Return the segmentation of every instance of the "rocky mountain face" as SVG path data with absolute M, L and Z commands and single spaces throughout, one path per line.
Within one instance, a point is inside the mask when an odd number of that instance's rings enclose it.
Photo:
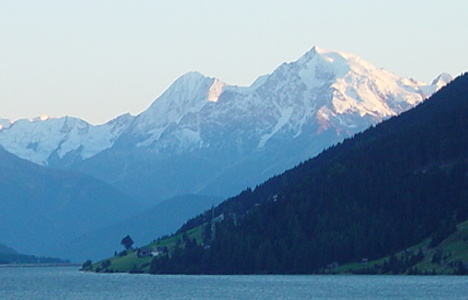
M 148 109 L 137 116 L 124 115 L 103 125 L 93 126 L 81 120 L 68 117 L 57 119 L 20 120 L 12 123 L 3 120 L 0 132 L 0 145 L 17 156 L 41 165 L 81 171 L 103 180 L 149 205 L 176 195 L 191 193 L 224 196 L 232 195 L 248 186 L 257 184 L 271 176 L 280 173 L 306 159 L 314 156 L 326 148 L 372 125 L 414 107 L 452 79 L 448 74 L 442 74 L 429 85 L 406 78 L 400 78 L 388 71 L 376 67 L 354 55 L 314 47 L 297 61 L 282 64 L 271 74 L 260 77 L 249 87 L 233 86 L 195 72 L 188 73 L 175 81 Z

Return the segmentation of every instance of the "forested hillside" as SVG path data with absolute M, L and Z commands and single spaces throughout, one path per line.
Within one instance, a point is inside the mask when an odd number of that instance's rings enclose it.
M 368 130 L 331 148 L 314 158 L 279 176 L 273 178 L 253 190 L 247 190 L 210 211 L 187 222 L 178 232 L 182 233 L 198 226 L 203 227 L 205 232 L 203 241 L 186 241 L 177 246 L 174 251 L 153 258 L 151 273 L 313 273 L 333 262 L 343 263 L 353 261 L 359 261 L 364 257 L 371 259 L 385 256 L 420 242 L 425 238 L 432 236 L 434 248 L 444 237 L 456 230 L 455 225 L 468 219 L 468 177 L 467 169 L 468 147 L 468 73 L 455 80 L 435 95 L 414 109 Z

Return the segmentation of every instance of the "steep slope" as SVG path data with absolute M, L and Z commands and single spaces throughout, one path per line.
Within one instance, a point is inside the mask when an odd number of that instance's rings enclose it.
M 205 229 L 204 246 L 185 241 L 184 250 L 174 251 L 169 259 L 165 254 L 154 259 L 151 270 L 156 273 L 312 273 L 335 261 L 339 262 L 360 261 L 363 257 L 374 259 L 399 251 L 420 242 L 429 236 L 436 237 L 449 228 L 468 219 L 468 163 L 466 154 L 468 145 L 468 73 L 457 79 L 418 107 L 389 120 L 354 137 L 287 172 L 269 180 L 252 191 L 248 190 L 224 202 L 212 212 L 208 212 L 188 221 L 177 233 L 182 233 L 201 226 Z M 207 226 L 215 215 L 215 227 Z
M 119 192 L 107 184 L 88 176 L 67 171 L 62 171 L 47 169 L 16 157 L 0 147 L 0 240 L 22 252 L 37 255 L 55 256 L 53 249 L 56 245 L 77 238 L 85 233 L 113 223 L 140 212 L 142 208 L 129 197 Z
M 75 239 L 54 247 L 54 252 L 58 256 L 62 256 L 78 262 L 83 262 L 88 259 L 95 261 L 107 257 L 116 251 L 120 252 L 123 248 L 120 242 L 125 235 L 130 235 L 134 241 L 137 247 L 160 236 L 169 234 L 173 232 L 182 225 L 184 221 L 219 203 L 222 199 L 192 195 L 184 195 L 175 197 L 162 202 L 154 206 L 135 216 L 121 220 L 116 223 L 87 233 Z
M 393 274 L 426 275 L 438 274 L 449 275 L 468 275 L 468 220 L 458 225 L 453 225 L 453 231 L 449 231 L 445 235 L 441 237 L 439 242 L 436 246 L 432 246 L 434 240 L 434 236 L 427 239 L 402 251 L 390 255 L 373 261 L 351 263 L 333 268 L 329 268 L 323 271 L 333 274 L 348 274 L 352 273 L 357 274 Z
M 315 47 L 294 63 L 286 63 L 277 68 L 272 74 L 261 77 L 249 87 L 232 86 L 194 72 L 182 76 L 145 111 L 139 115 L 119 138 L 112 147 L 77 165 L 78 169 L 111 183 L 128 193 L 150 201 L 158 201 L 178 194 L 193 193 L 226 196 L 231 195 L 283 171 L 314 155 L 349 136 L 385 119 L 397 115 L 419 103 L 450 79 L 447 75 L 437 78 L 431 86 L 409 79 L 399 78 L 390 72 L 376 68 L 367 62 L 354 55 L 326 50 Z

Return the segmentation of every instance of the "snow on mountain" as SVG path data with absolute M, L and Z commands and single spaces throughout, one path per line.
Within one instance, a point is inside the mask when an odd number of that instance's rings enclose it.
M 314 47 L 295 62 L 283 63 L 273 73 L 259 77 L 250 87 L 240 87 L 226 84 L 217 79 L 204 76 L 197 72 L 191 72 L 180 77 L 145 111 L 135 117 L 125 115 L 103 125 L 93 126 L 82 120 L 69 117 L 55 119 L 45 117 L 33 120 L 19 120 L 12 123 L 4 119 L 0 124 L 0 145 L 20 157 L 42 165 L 66 166 L 92 157 L 107 149 L 120 149 L 121 154 L 130 149 L 151 153 L 151 159 L 159 157 L 158 153 L 169 157 L 202 149 L 210 149 L 211 153 L 223 153 L 225 157 L 231 156 L 230 164 L 236 164 L 235 159 L 245 159 L 250 155 L 267 151 L 275 152 L 274 147 L 292 146 L 291 141 L 302 141 L 302 145 L 314 145 L 313 150 L 296 149 L 302 154 L 291 160 L 292 164 L 313 155 L 336 142 L 371 125 L 409 109 L 422 101 L 451 80 L 450 74 L 441 74 L 430 85 L 407 78 L 401 78 L 386 70 L 377 68 L 355 55 Z
M 333 128 L 337 135 L 346 136 L 409 109 L 422 101 L 451 79 L 448 75 L 442 76 L 431 85 L 404 78 L 400 78 L 386 70 L 379 69 L 355 55 L 327 50 L 315 47 L 295 62 L 282 64 L 271 74 L 260 78 L 250 87 L 229 86 L 216 79 L 205 77 L 198 73 L 189 73 L 180 78 L 144 112 L 136 118 L 130 130 L 137 147 L 151 147 L 153 151 L 190 151 L 194 149 L 229 143 L 245 144 L 246 140 L 256 144 L 256 148 L 262 148 L 273 136 L 281 134 L 286 140 L 304 134 L 306 127 L 316 127 L 312 133 L 308 128 L 308 134 L 319 134 Z
M 253 84 L 247 87 L 233 86 L 193 71 L 180 77 L 143 112 L 135 117 L 125 114 L 103 125 L 93 126 L 82 120 L 70 117 L 52 118 L 47 116 L 14 121 L 0 119 L 0 144 L 9 152 L 39 165 L 78 171 L 104 181 L 133 199 L 131 210 L 141 205 L 149 207 L 172 196 L 194 194 L 227 197 L 238 193 L 290 168 L 349 136 L 411 108 L 451 81 L 450 74 L 441 74 L 430 85 L 410 78 L 401 78 L 386 70 L 377 68 L 355 55 L 314 47 L 296 61 L 282 64 L 270 74 L 259 77 Z M 105 208 L 112 207 L 113 198 L 106 192 L 95 205 L 102 203 Z M 58 201 L 70 199 L 68 182 L 58 197 Z M 176 218 L 180 211 L 174 209 L 172 218 Z M 107 215 L 115 217 L 115 209 Z M 62 228 L 53 224 L 53 228 Z
M 118 186 L 125 192 L 150 202 L 188 193 L 198 193 L 221 196 L 233 195 L 248 186 L 252 186 L 301 162 L 316 155 L 324 149 L 366 128 L 411 108 L 428 97 L 451 78 L 445 75 L 440 77 L 431 85 L 407 78 L 401 78 L 386 70 L 377 68 L 355 55 L 314 47 L 295 62 L 284 63 L 270 74 L 259 77 L 252 85 L 245 87 L 230 85 L 193 71 L 180 77 L 145 111 L 138 115 L 116 141 L 113 147 L 83 162 L 78 169 Z
M 433 86 L 434 90 L 433 92 L 437 91 L 438 90 L 443 87 L 449 83 L 453 80 L 453 78 L 450 74 L 446 73 L 442 73 L 433 80 L 431 84 Z
M 49 165 L 52 158 L 58 159 L 62 159 L 67 155 L 71 155 L 77 157 L 81 160 L 88 158 L 112 146 L 116 139 L 128 125 L 132 121 L 133 117 L 129 115 L 123 115 L 103 125 L 95 126 L 91 125 L 80 119 L 70 117 L 52 118 L 44 115 L 37 118 L 31 119 L 23 119 L 12 122 L 10 126 L 2 126 L 0 133 L 0 143 L 6 150 L 22 158 L 41 165 Z
M 159 148 L 169 147 L 171 143 L 179 145 L 184 143 L 190 147 L 201 147 L 203 143 L 199 135 L 198 126 L 202 121 L 197 118 L 192 120 L 190 126 L 186 126 L 186 118 L 191 119 L 195 116 L 207 106 L 215 104 L 225 85 L 225 84 L 216 79 L 206 77 L 197 72 L 190 72 L 180 77 L 145 111 L 137 116 L 137 121 L 132 126 L 132 133 L 137 141 L 136 147 L 150 147 L 157 142 Z M 178 134 L 163 142 L 162 134 L 174 128 L 178 128 Z

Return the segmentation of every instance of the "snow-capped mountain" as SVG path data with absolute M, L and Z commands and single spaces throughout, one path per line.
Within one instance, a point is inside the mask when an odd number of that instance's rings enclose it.
M 170 147 L 179 152 L 196 147 L 202 147 L 203 143 L 200 134 L 200 126 L 203 122 L 200 118 L 200 112 L 204 112 L 209 106 L 216 102 L 226 85 L 220 81 L 216 79 L 206 77 L 196 72 L 191 72 L 181 77 L 177 80 L 145 111 L 138 116 L 136 121 L 132 125 L 130 131 L 136 147 L 149 147 L 153 149 L 162 149 Z
M 330 51 L 315 47 L 296 62 L 283 64 L 270 75 L 262 77 L 249 87 L 228 86 L 216 79 L 205 77 L 198 73 L 190 73 L 179 78 L 151 107 L 136 118 L 130 129 L 136 147 L 150 147 L 154 151 L 191 151 L 195 148 L 211 147 L 232 142 L 244 144 L 248 140 L 251 148 L 261 149 L 272 139 L 281 135 L 281 139 L 293 139 L 302 134 L 320 134 L 330 129 L 334 130 L 336 135 L 347 136 L 372 124 L 405 111 L 424 100 L 452 78 L 445 75 L 439 77 L 430 85 L 410 79 L 400 78 L 386 70 L 378 69 L 355 55 Z
M 12 153 L 39 164 L 75 168 L 111 183 L 130 194 L 152 201 L 187 193 L 204 193 L 223 196 L 232 194 L 247 186 L 256 184 L 316 154 L 335 143 L 378 122 L 412 108 L 450 81 L 450 75 L 441 74 L 430 85 L 407 78 L 401 78 L 386 70 L 377 68 L 355 55 L 314 47 L 297 61 L 283 64 L 270 74 L 261 76 L 249 87 L 233 86 L 195 72 L 188 73 L 178 79 L 145 111 L 135 117 L 122 116 L 104 125 L 92 126 L 81 120 L 71 118 L 51 119 L 36 121 L 21 120 L 13 123 L 3 122 L 0 132 L 0 144 Z
M 22 119 L 15 122 L 1 122 L 2 128 L 0 132 L 1 145 L 8 151 L 22 158 L 40 165 L 50 166 L 56 164 L 62 164 L 66 161 L 70 162 L 77 159 L 82 160 L 86 159 L 112 146 L 114 142 L 127 127 L 134 118 L 127 114 L 119 117 L 105 124 L 97 126 L 91 125 L 80 119 L 70 117 L 52 118 L 44 115 L 40 117 L 32 119 Z

